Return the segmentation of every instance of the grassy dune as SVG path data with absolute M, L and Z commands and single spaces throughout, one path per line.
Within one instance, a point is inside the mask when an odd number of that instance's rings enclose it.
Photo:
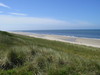
M 0 75 L 100 75 L 100 48 L 87 47 L 87 46 L 78 45 L 67 43 L 55 41 L 45 40 L 46 39 L 33 38 L 26 36 L 19 35 L 7 33 L 7 32 L 0 31 Z

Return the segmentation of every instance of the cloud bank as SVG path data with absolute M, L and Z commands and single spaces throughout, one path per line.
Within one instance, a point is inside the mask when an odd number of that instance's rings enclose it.
M 42 18 L 32 17 L 22 16 L 18 16 L 4 15 L 0 15 L 0 25 L 1 29 L 15 30 L 15 29 L 19 30 L 19 29 L 23 30 L 21 29 L 63 29 L 74 28 L 81 27 L 84 26 L 82 27 L 89 25 L 87 26 L 92 25 L 90 23 L 81 21 L 74 21 L 76 22 L 73 21 L 71 22 L 60 20 L 48 18 Z
M 4 15 L 0 15 L 0 26 L 1 24 L 3 25 L 7 24 L 6 25 L 14 24 L 13 25 L 17 24 L 21 25 L 19 24 L 50 24 L 48 25 L 52 24 L 54 25 L 57 24 L 67 24 L 67 22 L 65 21 L 57 20 L 55 19 L 43 18 L 29 17 L 22 17 L 16 16 Z

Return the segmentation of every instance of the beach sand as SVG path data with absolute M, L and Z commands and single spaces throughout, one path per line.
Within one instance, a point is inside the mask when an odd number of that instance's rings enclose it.
M 76 37 L 67 36 L 59 35 L 55 35 L 41 34 L 30 33 L 24 32 L 9 32 L 12 33 L 17 34 L 24 35 L 32 37 L 41 38 L 51 40 L 53 40 L 65 42 L 76 44 L 89 46 L 96 47 L 100 48 L 100 39 L 84 38 Z

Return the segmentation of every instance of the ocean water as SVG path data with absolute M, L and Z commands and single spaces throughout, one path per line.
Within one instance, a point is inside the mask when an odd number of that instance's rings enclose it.
M 85 30 L 24 30 L 21 32 L 27 32 L 34 33 L 45 34 L 49 34 L 60 35 L 69 36 L 80 37 L 89 38 L 93 38 L 100 39 L 100 29 L 90 29 L 92 30 L 88 29 L 90 30 L 86 29 L 87 30 L 83 29 Z

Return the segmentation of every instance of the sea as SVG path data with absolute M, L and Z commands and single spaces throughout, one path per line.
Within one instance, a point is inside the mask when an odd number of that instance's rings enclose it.
M 32 33 L 43 34 L 56 35 L 70 36 L 77 37 L 90 38 L 100 39 L 100 29 L 79 29 L 75 30 L 20 30 L 20 32 L 27 32 Z

